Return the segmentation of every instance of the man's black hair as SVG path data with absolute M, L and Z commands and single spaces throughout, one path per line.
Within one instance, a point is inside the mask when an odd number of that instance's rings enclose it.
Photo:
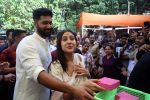
M 145 27 L 149 28 L 150 26 L 150 22 L 149 21 L 145 21 L 144 23 L 144 27 Z
M 17 36 L 21 35 L 23 33 L 27 33 L 27 31 L 26 30 L 16 29 L 15 29 L 12 34 L 12 37 L 13 39 Z
M 129 34 L 127 33 L 123 33 L 122 32 L 121 37 L 129 37 Z
M 51 16 L 52 18 L 53 14 L 52 11 L 46 8 L 39 8 L 33 11 L 33 19 L 36 20 L 40 19 L 41 16 Z
M 6 33 L 7 38 L 12 31 L 13 34 L 14 29 L 8 29 L 6 32 Z
M 4 36 L 0 36 L 0 40 L 6 40 L 6 37 Z

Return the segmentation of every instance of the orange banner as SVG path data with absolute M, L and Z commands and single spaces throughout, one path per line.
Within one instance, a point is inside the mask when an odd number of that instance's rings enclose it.
M 146 21 L 150 21 L 150 15 L 102 15 L 90 13 L 86 13 L 84 12 L 82 13 L 81 13 L 79 21 L 77 24 L 77 28 L 79 28 L 83 25 L 94 25 L 109 26 L 125 26 L 136 27 L 143 26 L 144 22 Z

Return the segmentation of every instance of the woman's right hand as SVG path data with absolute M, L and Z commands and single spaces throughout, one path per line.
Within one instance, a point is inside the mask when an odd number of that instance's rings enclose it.
M 85 68 L 79 65 L 75 65 L 75 69 L 74 70 L 77 74 L 77 76 L 85 76 L 89 77 L 90 75 L 89 71 Z

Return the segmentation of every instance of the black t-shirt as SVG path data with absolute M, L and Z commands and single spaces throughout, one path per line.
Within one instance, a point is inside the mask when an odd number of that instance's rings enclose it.
M 135 66 L 133 70 L 130 75 L 128 85 L 129 87 L 140 90 L 144 92 L 150 93 L 150 52 L 148 52 L 144 54 Z
M 136 55 L 136 59 L 139 60 L 146 52 L 142 50 L 140 51 L 138 51 Z

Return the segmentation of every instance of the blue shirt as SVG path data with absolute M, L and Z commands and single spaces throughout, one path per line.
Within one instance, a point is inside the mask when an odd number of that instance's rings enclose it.
M 3 44 L 5 45 L 0 46 L 0 53 L 7 48 L 8 48 L 8 43 Z

